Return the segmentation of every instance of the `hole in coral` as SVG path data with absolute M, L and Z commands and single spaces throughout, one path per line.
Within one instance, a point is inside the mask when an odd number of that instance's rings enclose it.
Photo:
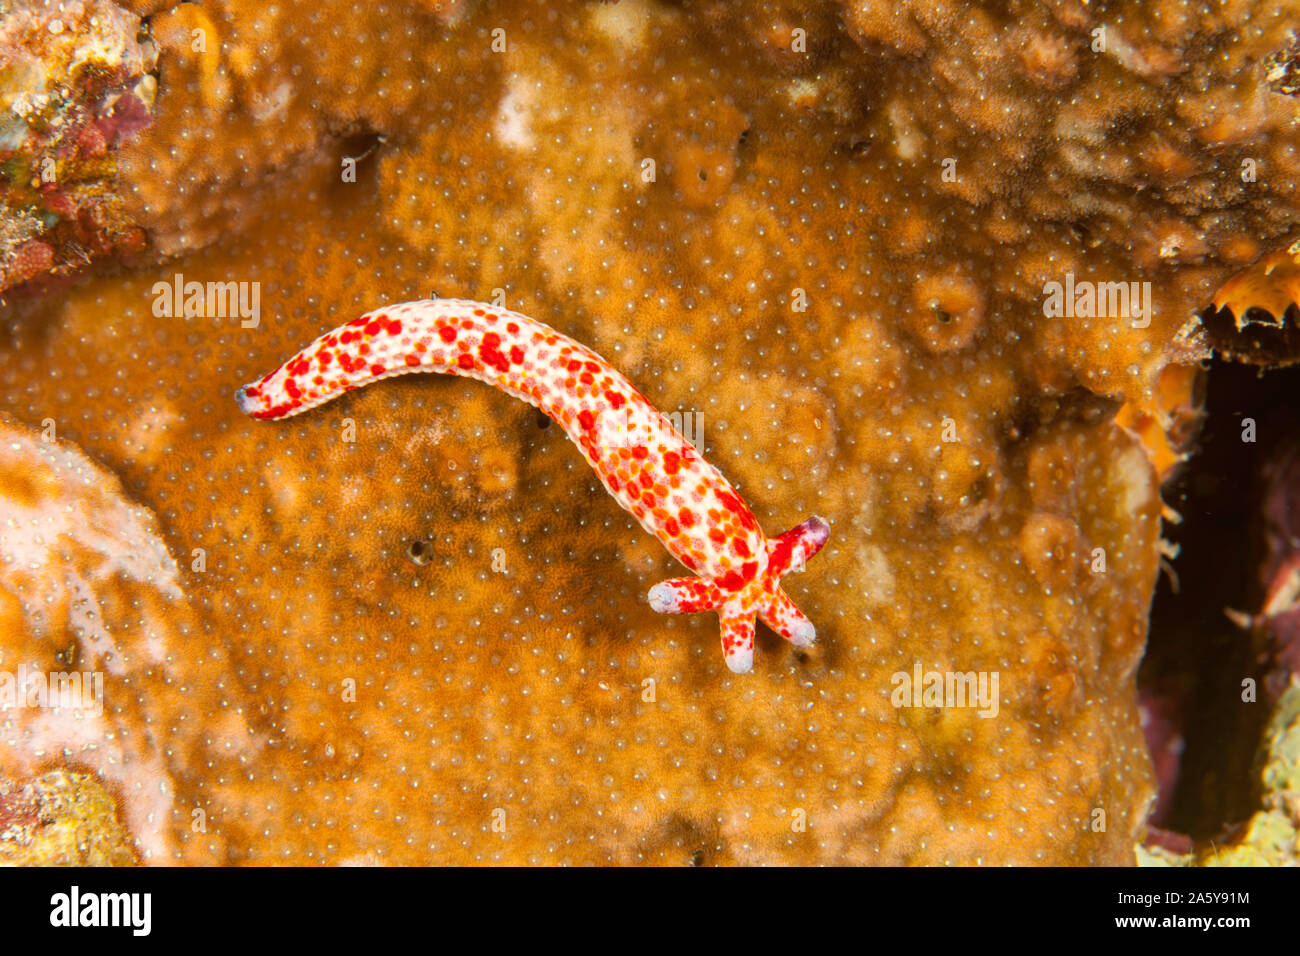
M 1118 403 L 1113 399 L 1097 395 L 1081 387 L 1076 387 L 1057 395 L 1042 397 L 1036 402 L 1022 404 L 1014 410 L 1004 427 L 1007 440 L 1014 442 L 1026 441 L 1040 430 L 1062 422 L 1094 423 L 1114 417 L 1119 408 Z
M 1180 525 L 1165 524 L 1164 535 L 1182 549 L 1172 565 L 1177 577 L 1161 574 L 1152 607 L 1148 648 L 1139 672 L 1139 695 L 1161 790 L 1151 824 L 1198 840 L 1218 836 L 1260 808 L 1254 761 L 1270 711 L 1259 639 L 1232 623 L 1224 609 L 1257 614 L 1263 606 L 1266 549 L 1264 511 L 1300 505 L 1300 488 L 1291 489 L 1289 506 L 1264 479 L 1266 467 L 1300 441 L 1300 411 L 1294 399 L 1300 392 L 1300 367 L 1261 374 L 1255 367 L 1215 360 L 1207 378 L 1206 420 L 1196 453 L 1164 489 L 1163 499 L 1184 518 Z M 1257 703 L 1242 701 L 1245 679 L 1255 680 Z M 1242 440 L 1251 433 L 1247 419 L 1254 421 L 1254 441 Z
M 688 865 L 692 867 L 698 867 L 703 865 L 705 861 L 705 852 L 703 848 L 698 848 L 689 856 Z
M 76 668 L 79 655 L 79 643 L 75 640 L 70 642 L 56 653 L 55 658 L 58 663 L 67 670 L 71 670 Z
M 995 490 L 993 476 L 987 472 L 980 475 L 971 483 L 968 493 L 962 496 L 960 503 L 962 507 L 971 508 L 989 499 Z
M 1100 244 L 1100 240 L 1096 238 L 1091 228 L 1086 223 L 1076 221 L 1069 224 L 1070 231 L 1078 241 L 1087 248 L 1095 248 Z
M 545 414 L 539 411 L 537 414 L 536 419 L 537 426 L 541 429 L 545 429 L 550 427 L 552 420 Z
M 431 555 L 431 548 L 425 541 L 414 541 L 409 544 L 407 551 L 408 557 L 418 565 L 422 565 L 426 563 Z
M 697 174 L 699 178 L 702 183 L 707 182 L 707 171 L 703 168 L 697 169 Z
M 366 160 L 373 158 L 378 151 L 387 143 L 387 138 L 381 134 L 373 132 L 363 132 L 345 137 L 340 144 L 340 156 L 353 161 L 359 169 Z

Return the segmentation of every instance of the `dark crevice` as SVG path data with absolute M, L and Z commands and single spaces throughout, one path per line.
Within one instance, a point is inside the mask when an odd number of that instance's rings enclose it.
M 1139 672 L 1139 690 L 1162 793 L 1151 824 L 1200 839 L 1219 835 L 1257 810 L 1258 796 L 1252 768 L 1270 706 L 1261 691 L 1257 703 L 1242 702 L 1242 681 L 1251 677 L 1259 687 L 1262 667 L 1250 635 L 1230 621 L 1224 609 L 1255 613 L 1263 600 L 1259 570 L 1264 556 L 1259 538 L 1263 503 L 1259 480 L 1263 465 L 1300 431 L 1300 368 L 1261 373 L 1254 367 L 1215 361 L 1209 369 L 1205 426 L 1193 457 L 1164 489 L 1164 500 L 1184 518 L 1180 525 L 1166 524 L 1164 535 L 1182 549 L 1169 575 L 1161 575 L 1152 608 L 1148 650 Z M 1247 419 L 1254 419 L 1255 442 L 1243 441 Z

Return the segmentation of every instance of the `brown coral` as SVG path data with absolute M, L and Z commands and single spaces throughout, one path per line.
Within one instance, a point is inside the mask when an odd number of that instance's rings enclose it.
M 185 568 L 201 548 L 205 570 L 181 573 L 172 626 L 153 635 L 174 676 L 129 667 L 115 687 L 140 688 L 118 736 L 147 755 L 165 740 L 175 795 L 140 855 L 193 862 L 1130 862 L 1152 787 L 1132 687 L 1157 565 L 1160 504 L 1155 473 L 1139 440 L 1111 421 L 1122 400 L 1157 418 L 1175 330 L 1239 259 L 1243 235 L 1276 236 L 1292 214 L 1284 181 L 1225 185 L 1223 144 L 1278 160 L 1294 139 L 1286 97 L 1236 110 L 1258 87 L 1247 76 L 1278 30 L 1235 36 L 1222 12 L 1175 18 L 1164 4 L 1115 26 L 1110 54 L 1090 52 L 1091 11 L 1074 5 L 909 6 L 880 20 L 881 5 L 781 6 L 765 24 L 729 3 L 584 5 L 565 18 L 529 1 L 470 6 L 327 3 L 246 6 L 232 0 L 159 12 L 152 25 L 162 49 L 157 121 L 124 160 L 132 208 L 173 262 L 85 286 L 16 313 L 0 362 L 0 407 L 33 426 L 48 418 L 158 514 L 158 537 Z M 437 293 L 504 301 L 592 344 L 666 410 L 702 416 L 705 453 L 733 479 L 770 533 L 822 512 L 836 529 L 827 551 L 791 585 L 818 627 L 823 649 L 806 657 L 761 634 L 763 668 L 740 680 L 723 669 L 710 620 L 655 617 L 643 595 L 672 565 L 607 496 L 566 441 L 519 404 L 468 381 L 396 380 L 274 427 L 241 419 L 229 393 L 328 327 L 373 306 Z M 1143 327 L 1120 315 L 1048 318 L 1042 288 L 1070 272 L 1082 279 L 1154 282 L 1154 317 Z M 180 272 L 197 281 L 261 282 L 261 321 L 246 329 L 235 316 L 154 317 L 151 288 Z M 1001 675 L 996 717 L 967 708 L 893 706 L 891 679 L 922 670 Z M 57 642 L 20 616 L 12 640 L 48 656 Z M 115 617 L 113 646 L 136 647 L 141 625 Z M 141 798 L 126 790 L 124 817 L 135 832 Z M 780 42 L 797 27 L 810 32 L 804 53 Z M 194 29 L 218 41 L 192 50 Z

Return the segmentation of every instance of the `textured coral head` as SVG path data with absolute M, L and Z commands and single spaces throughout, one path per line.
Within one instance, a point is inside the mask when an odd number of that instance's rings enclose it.
M 693 613 L 712 610 L 719 614 L 724 658 L 729 669 L 736 673 L 747 673 L 752 667 L 756 616 L 796 647 L 809 647 L 815 642 L 816 628 L 780 587 L 780 579 L 790 571 L 801 570 L 805 562 L 819 551 L 828 540 L 830 526 L 822 517 L 814 516 L 768 542 L 768 560 L 764 569 L 737 589 L 724 588 L 717 581 L 702 577 L 680 578 L 662 582 L 651 589 L 648 596 L 652 609 L 661 613 Z

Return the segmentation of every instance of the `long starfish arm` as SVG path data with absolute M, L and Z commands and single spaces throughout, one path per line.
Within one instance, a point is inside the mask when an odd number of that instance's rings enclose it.
M 236 398 L 243 410 L 256 419 L 279 419 L 295 415 L 349 391 L 386 378 L 413 372 L 433 372 L 479 379 L 535 406 L 563 427 L 614 498 L 689 569 L 735 590 L 756 573 L 758 558 L 768 544 L 751 512 L 729 483 L 621 373 L 588 347 L 525 315 L 475 301 L 437 299 L 398 304 L 372 311 L 321 336 L 262 379 L 238 391 Z

